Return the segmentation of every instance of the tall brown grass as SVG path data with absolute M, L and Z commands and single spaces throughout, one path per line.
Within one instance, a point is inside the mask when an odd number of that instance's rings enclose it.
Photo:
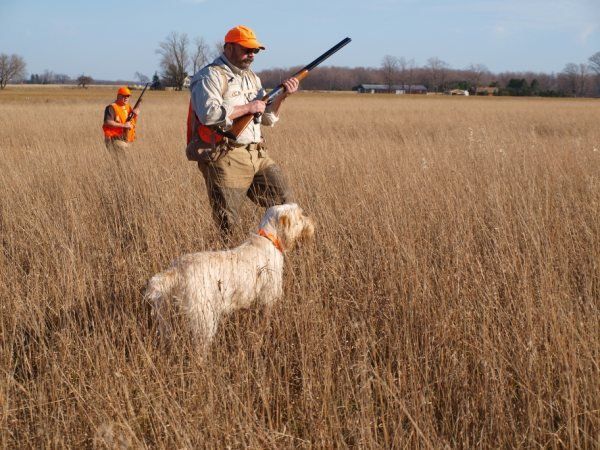
M 187 93 L 147 93 L 134 151 L 120 169 L 104 149 L 100 127 L 104 105 L 112 101 L 112 90 L 6 90 L 0 94 L 0 370 L 0 445 L 5 448 L 211 448 L 598 447 L 600 443 L 600 126 L 598 101 L 499 99 L 297 94 L 284 105 L 280 124 L 265 131 L 272 156 L 285 167 L 299 203 L 317 220 L 317 242 L 287 257 L 284 299 L 269 313 L 253 309 L 227 318 L 205 362 L 198 361 L 184 332 L 167 347 L 156 342 L 155 325 L 141 295 L 148 278 L 184 252 L 221 248 L 212 220 L 201 175 L 183 154 Z M 248 203 L 244 215 L 244 229 L 253 230 L 262 212 Z

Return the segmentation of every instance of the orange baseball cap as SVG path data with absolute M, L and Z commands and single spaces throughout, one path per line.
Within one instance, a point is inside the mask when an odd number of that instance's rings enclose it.
M 265 47 L 258 41 L 254 32 L 249 28 L 241 25 L 235 27 L 228 31 L 225 37 L 225 43 L 236 43 L 246 48 L 257 48 L 265 50 Z
M 124 86 L 118 89 L 118 95 L 129 96 L 131 96 L 131 92 L 129 88 Z

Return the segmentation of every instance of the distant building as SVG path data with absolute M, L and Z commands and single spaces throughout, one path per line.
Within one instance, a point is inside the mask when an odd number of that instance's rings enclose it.
M 183 88 L 189 88 L 191 83 L 191 77 L 187 75 L 183 82 Z
M 360 84 L 352 89 L 360 93 L 392 93 L 400 95 L 403 94 L 427 94 L 427 88 L 422 85 L 394 85 L 390 86 L 383 84 Z
M 453 96 L 469 96 L 469 91 L 467 90 L 457 89 L 453 89 L 449 91 L 448 90 L 447 94 Z
M 497 87 L 494 87 L 488 86 L 486 87 L 477 87 L 476 90 L 476 95 L 489 96 L 497 95 L 499 91 Z

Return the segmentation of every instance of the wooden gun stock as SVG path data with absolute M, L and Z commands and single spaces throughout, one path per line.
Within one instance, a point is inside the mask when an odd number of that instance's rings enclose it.
M 256 115 L 252 114 L 247 114 L 234 120 L 230 129 L 226 131 L 222 131 L 221 134 L 231 139 L 236 140 L 239 136 L 254 119 L 260 117 L 260 113 Z M 285 89 L 282 83 L 270 93 L 262 97 L 261 100 L 268 104 L 272 102 L 276 96 L 281 94 Z M 304 69 L 292 76 L 296 78 L 300 81 L 306 77 L 309 71 Z M 276 91 L 278 92 L 273 95 L 272 94 Z
M 340 42 L 294 74 L 289 78 L 295 78 L 300 81 L 307 77 L 310 71 L 351 41 L 351 40 L 348 36 Z M 219 133 L 235 141 L 251 122 L 260 115 L 247 114 L 234 120 L 230 129 L 226 131 L 219 131 Z M 280 84 L 268 94 L 264 96 L 261 100 L 268 104 L 272 103 L 274 99 L 285 91 L 283 84 Z

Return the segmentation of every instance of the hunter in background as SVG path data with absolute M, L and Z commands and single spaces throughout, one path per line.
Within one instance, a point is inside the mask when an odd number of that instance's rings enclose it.
M 129 103 L 131 92 L 128 87 L 120 87 L 117 92 L 117 96 L 116 101 L 105 108 L 104 117 L 103 128 L 105 139 L 105 143 L 108 149 L 117 152 L 121 152 L 129 148 L 131 143 L 135 140 L 135 130 L 137 118 L 139 114 L 139 105 L 141 97 L 133 108 Z

